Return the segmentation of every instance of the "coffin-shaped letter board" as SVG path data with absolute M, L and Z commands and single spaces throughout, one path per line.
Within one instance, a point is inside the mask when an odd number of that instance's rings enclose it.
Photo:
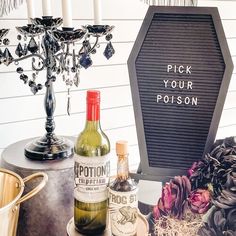
M 173 176 L 179 174 L 186 174 L 186 170 L 190 168 L 193 162 L 200 159 L 211 147 L 214 141 L 233 68 L 232 60 L 228 48 L 221 22 L 217 8 L 171 7 L 161 7 L 151 6 L 147 13 L 129 58 L 128 64 L 138 138 L 141 160 L 141 169 L 144 174 L 160 176 L 156 179 L 166 179 L 166 176 Z

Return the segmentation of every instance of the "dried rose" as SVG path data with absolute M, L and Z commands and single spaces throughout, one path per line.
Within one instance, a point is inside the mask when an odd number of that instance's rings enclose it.
M 189 207 L 192 212 L 195 213 L 201 214 L 206 213 L 210 206 L 211 196 L 209 191 L 205 189 L 198 189 L 191 192 L 190 195 L 188 199 Z
M 156 207 L 154 207 L 153 214 L 155 219 L 158 219 L 160 216 L 165 215 L 170 215 L 176 218 L 181 219 L 183 216 L 184 210 L 186 209 L 187 203 L 187 198 L 191 190 L 191 187 L 189 179 L 185 176 L 177 176 L 168 183 L 166 183 L 162 190 L 162 195 L 160 199 L 159 199 Z

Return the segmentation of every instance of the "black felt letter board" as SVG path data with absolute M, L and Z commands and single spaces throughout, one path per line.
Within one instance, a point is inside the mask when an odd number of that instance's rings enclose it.
M 147 13 L 128 61 L 129 71 L 140 150 L 142 171 L 146 174 L 155 175 L 161 180 L 168 176 L 173 176 L 179 174 L 184 174 L 194 161 L 199 160 L 210 148 L 214 141 L 230 79 L 233 67 L 218 11 L 216 8 L 172 7 L 161 7 L 151 6 Z

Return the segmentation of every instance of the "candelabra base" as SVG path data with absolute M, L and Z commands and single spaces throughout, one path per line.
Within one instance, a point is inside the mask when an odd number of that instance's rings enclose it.
M 40 161 L 46 160 L 50 160 L 61 159 L 69 157 L 73 155 L 73 143 L 69 140 L 65 138 L 61 137 L 58 137 L 54 135 L 50 138 L 46 136 L 36 139 L 26 144 L 24 151 L 27 158 L 34 160 L 42 160 Z

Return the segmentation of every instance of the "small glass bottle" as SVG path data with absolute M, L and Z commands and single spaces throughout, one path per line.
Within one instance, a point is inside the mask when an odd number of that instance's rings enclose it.
M 117 236 L 132 236 L 136 235 L 137 228 L 138 208 L 138 204 L 137 193 L 138 189 L 136 183 L 131 179 L 129 175 L 128 154 L 128 145 L 127 141 L 118 141 L 116 144 L 116 152 L 118 157 L 117 170 L 117 176 L 113 183 L 109 186 L 109 210 L 111 227 L 112 235 Z
M 75 161 L 75 185 L 74 196 L 75 200 L 74 215 L 74 221 L 76 230 L 82 234 L 91 235 L 97 235 L 105 230 L 106 226 L 106 221 L 108 202 L 107 188 L 110 175 L 110 161 L 109 157 L 110 147 L 110 143 L 108 138 L 102 130 L 100 124 L 100 92 L 95 90 L 87 91 L 87 119 L 85 127 L 78 137 L 75 143 L 75 153 L 74 157 Z

